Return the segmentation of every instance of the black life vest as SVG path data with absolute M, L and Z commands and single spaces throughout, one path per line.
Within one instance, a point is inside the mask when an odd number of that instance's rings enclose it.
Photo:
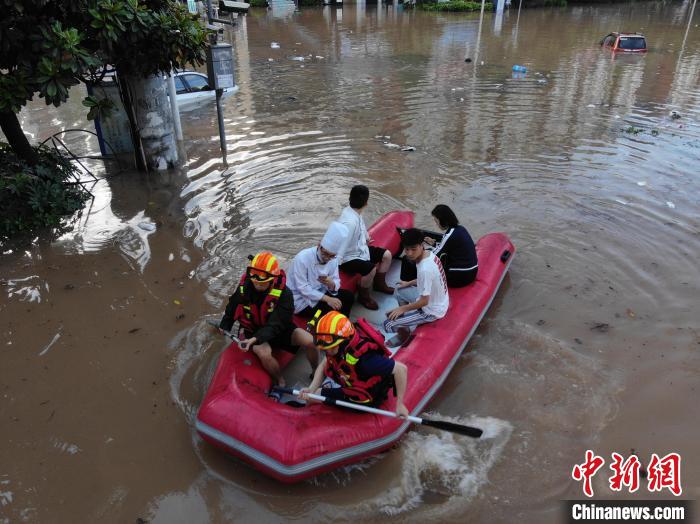
M 265 325 L 269 316 L 275 308 L 286 285 L 286 277 L 285 273 L 282 269 L 279 275 L 275 278 L 264 299 L 259 305 L 250 302 L 249 296 L 246 292 L 246 288 L 253 285 L 248 279 L 246 274 L 243 275 L 239 283 L 239 289 L 240 301 L 234 313 L 234 321 L 237 320 L 246 333 L 246 335 L 250 335 Z
M 326 375 L 340 385 L 345 396 L 352 402 L 379 405 L 386 399 L 388 391 L 393 386 L 393 376 L 372 376 L 363 381 L 358 375 L 356 367 L 361 357 L 366 354 L 372 352 L 387 358 L 392 356 L 385 346 L 383 336 L 377 331 L 364 319 L 358 319 L 355 323 L 355 334 L 350 342 L 334 356 L 327 354 L 327 365 L 325 371 Z

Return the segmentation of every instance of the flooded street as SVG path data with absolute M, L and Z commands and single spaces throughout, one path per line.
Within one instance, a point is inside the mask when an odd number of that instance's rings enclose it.
M 221 160 L 214 103 L 182 114 L 185 164 L 179 171 L 147 176 L 96 163 L 95 195 L 69 231 L 53 242 L 40 238 L 26 247 L 3 246 L 0 267 L 0 522 L 228 522 L 333 521 L 552 522 L 560 518 L 560 500 L 584 498 L 570 471 L 589 448 L 605 458 L 635 449 L 645 465 L 651 454 L 681 453 L 683 498 L 700 498 L 700 427 L 697 404 L 700 370 L 700 177 L 700 11 L 689 21 L 691 3 L 645 3 L 511 10 L 500 20 L 492 14 L 437 14 L 379 5 L 346 4 L 342 7 L 255 10 L 224 36 L 234 44 L 239 92 L 224 101 L 229 155 Z M 298 485 L 281 485 L 204 443 L 194 431 L 194 418 L 225 342 L 205 321 L 219 318 L 250 254 L 268 248 L 288 263 L 299 249 L 315 244 L 346 203 L 349 187 L 359 182 L 371 187 L 367 223 L 389 209 L 412 208 L 418 226 L 432 227 L 431 209 L 440 202 L 451 206 L 475 239 L 493 231 L 507 232 L 519 250 L 499 294 L 429 410 L 441 418 L 484 426 L 489 437 L 476 441 L 423 428 L 409 432 L 400 445 L 381 456 Z M 25 131 L 36 141 L 64 128 L 89 127 L 83 120 L 82 92 L 75 88 L 67 105 L 55 110 L 37 99 L 20 115 Z M 644 32 L 650 48 L 646 55 L 616 56 L 598 46 L 601 37 L 618 30 Z M 97 140 L 76 134 L 65 139 L 77 152 L 97 154 Z M 625 498 L 608 489 L 608 471 L 594 477 L 596 498 Z M 527 66 L 527 75 L 512 73 L 514 63 Z M 635 498 L 652 498 L 644 483 Z

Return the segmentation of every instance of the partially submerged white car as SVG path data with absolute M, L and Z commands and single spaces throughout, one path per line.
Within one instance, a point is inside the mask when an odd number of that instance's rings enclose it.
M 215 91 L 209 85 L 208 77 L 204 74 L 193 71 L 187 71 L 177 72 L 174 78 L 178 105 L 181 111 L 185 111 L 193 109 L 202 105 L 208 101 L 214 101 L 216 96 Z M 232 88 L 223 89 L 223 97 L 226 97 L 237 92 L 240 88 L 236 85 Z

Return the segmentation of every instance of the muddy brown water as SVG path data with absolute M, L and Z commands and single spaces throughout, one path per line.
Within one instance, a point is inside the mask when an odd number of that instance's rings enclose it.
M 510 11 L 500 20 L 490 13 L 437 15 L 362 4 L 295 12 L 278 3 L 268 12 L 256 10 L 226 37 L 236 45 L 238 93 L 225 101 L 229 153 L 225 164 L 219 156 L 215 109 L 209 104 L 183 114 L 185 167 L 171 174 L 146 176 L 93 165 L 100 179 L 93 187 L 95 196 L 67 234 L 52 242 L 40 238 L 25 247 L 3 245 L 0 272 L 0 522 L 156 522 L 405 521 L 541 522 L 559 519 L 559 500 L 583 496 L 570 471 L 589 448 L 608 459 L 613 450 L 627 456 L 633 447 L 645 463 L 651 454 L 681 453 L 683 497 L 700 497 L 698 398 L 700 335 L 698 299 L 700 118 L 700 16 L 687 2 Z M 279 484 L 204 444 L 192 429 L 195 413 L 225 342 L 206 327 L 206 319 L 217 318 L 250 253 L 269 248 L 288 262 L 298 249 L 317 242 L 326 224 L 341 211 L 349 186 L 363 181 L 372 189 L 367 221 L 394 207 L 415 209 L 418 225 L 431 226 L 429 211 L 437 202 L 451 205 L 475 237 L 497 230 L 509 233 L 519 250 L 497 299 L 429 410 L 439 416 L 485 426 L 489 438 L 476 442 L 424 429 L 410 432 L 398 447 L 375 459 L 293 486 Z M 25 128 L 37 140 L 63 128 L 87 127 L 77 95 L 63 109 L 50 111 L 37 100 L 21 114 Z M 645 56 L 613 56 L 596 45 L 611 30 L 643 31 L 651 47 Z M 96 152 L 95 141 L 76 135 L 66 138 L 75 151 Z M 594 478 L 596 497 L 613 497 L 604 471 Z M 513 77 L 514 63 L 529 67 L 525 77 Z M 415 152 L 401 152 L 392 144 L 414 146 Z M 644 484 L 635 498 L 650 498 Z

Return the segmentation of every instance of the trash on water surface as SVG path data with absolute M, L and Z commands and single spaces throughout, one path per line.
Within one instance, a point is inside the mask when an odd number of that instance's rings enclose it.
M 527 72 L 527 70 L 528 70 L 526 66 L 518 65 L 517 64 L 512 67 L 512 68 L 513 71 L 518 72 Z
M 279 43 L 275 42 L 272 42 L 271 44 L 271 48 L 275 49 L 279 49 L 281 47 Z

